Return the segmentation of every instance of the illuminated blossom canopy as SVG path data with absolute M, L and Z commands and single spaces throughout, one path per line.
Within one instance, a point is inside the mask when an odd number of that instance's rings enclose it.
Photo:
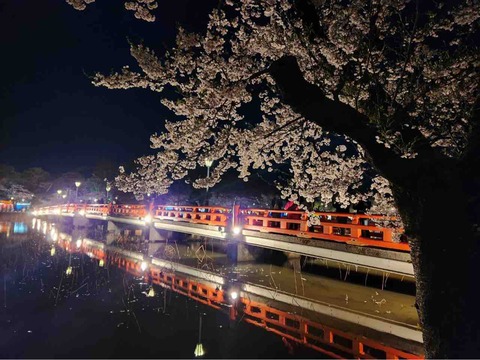
M 468 1 L 454 5 L 439 3 L 423 9 L 419 3 L 402 0 L 369 2 L 354 0 L 346 7 L 343 1 L 317 1 L 309 8 L 288 0 L 228 0 L 221 9 L 212 10 L 205 34 L 189 33 L 179 27 L 175 47 L 160 58 L 144 45 L 131 44 L 131 53 L 138 63 L 138 71 L 127 66 L 111 75 L 95 74 L 94 85 L 117 89 L 143 88 L 160 93 L 162 103 L 176 115 L 175 120 L 165 122 L 166 132 L 151 136 L 151 147 L 159 152 L 138 159 L 138 170 L 127 175 L 122 168 L 116 183 L 121 190 L 134 192 L 138 196 L 147 193 L 166 193 L 173 180 L 182 179 L 192 170 L 203 165 L 206 158 L 214 161 L 210 178 L 195 179 L 193 186 L 200 188 L 211 187 L 220 181 L 225 171 L 234 168 L 245 182 L 256 168 L 271 171 L 279 164 L 288 165 L 291 175 L 288 182 L 278 184 L 283 196 L 298 202 L 310 202 L 319 197 L 325 204 L 334 201 L 344 207 L 361 200 L 374 199 L 372 212 L 390 214 L 395 212 L 388 180 L 373 171 L 362 148 L 347 136 L 339 136 L 301 116 L 282 100 L 282 95 L 269 70 L 274 63 L 285 56 L 294 56 L 305 79 L 323 90 L 326 98 L 346 104 L 368 118 L 370 128 L 375 129 L 377 142 L 404 159 L 415 158 L 424 148 L 437 148 L 449 157 L 462 157 L 471 128 L 470 119 L 478 93 L 480 56 L 471 45 L 473 35 L 477 29 L 480 11 L 478 2 Z M 154 7 L 153 1 L 137 0 L 137 8 Z M 68 1 L 79 8 L 94 0 Z M 364 183 L 369 184 L 369 191 L 356 191 Z M 256 107 L 261 115 L 252 117 L 252 107 Z

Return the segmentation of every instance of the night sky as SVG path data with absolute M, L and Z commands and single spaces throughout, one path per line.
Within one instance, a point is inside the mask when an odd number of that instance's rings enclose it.
M 218 1 L 190 0 L 160 1 L 156 11 L 157 21 L 151 24 L 135 19 L 132 12 L 124 10 L 123 1 L 99 0 L 82 12 L 78 12 L 62 0 L 0 0 L 0 41 L 1 45 L 0 88 L 0 163 L 6 163 L 20 170 L 37 165 L 55 173 L 93 167 L 99 159 L 112 161 L 118 165 L 130 162 L 135 158 L 152 151 L 149 147 L 149 138 L 152 133 L 162 130 L 164 120 L 173 115 L 161 105 L 159 96 L 146 90 L 110 90 L 93 86 L 87 76 L 97 71 L 107 73 L 124 65 L 136 65 L 129 53 L 128 39 L 137 42 L 142 41 L 160 53 L 173 44 L 177 23 L 193 31 L 205 29 L 209 11 L 217 5 Z

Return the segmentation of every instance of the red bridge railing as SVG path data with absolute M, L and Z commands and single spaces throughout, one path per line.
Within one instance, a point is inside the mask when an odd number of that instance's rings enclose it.
M 309 213 L 319 220 L 319 225 L 309 225 L 309 214 L 302 211 L 293 211 L 249 208 L 241 209 L 237 206 L 231 208 L 211 206 L 169 205 L 148 206 L 142 205 L 83 204 L 65 204 L 61 205 L 46 207 L 36 210 L 39 215 L 52 214 L 76 214 L 143 219 L 148 215 L 153 219 L 177 221 L 231 228 L 237 227 L 247 230 L 274 233 L 299 237 L 313 240 L 317 239 L 333 241 L 360 246 L 370 246 L 403 251 L 410 251 L 408 243 L 395 241 L 404 230 L 400 229 L 392 230 L 391 228 L 379 226 L 376 222 L 380 220 L 395 220 L 387 216 L 345 213 L 335 213 L 321 212 Z

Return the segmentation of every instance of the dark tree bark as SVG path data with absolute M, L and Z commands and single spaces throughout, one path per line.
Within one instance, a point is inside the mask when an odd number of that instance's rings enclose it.
M 459 160 L 449 158 L 430 146 L 420 133 L 413 131 L 403 135 L 412 139 L 416 137 L 418 156 L 414 159 L 404 159 L 375 141 L 376 130 L 369 126 L 368 118 L 345 104 L 328 99 L 320 88 L 307 82 L 304 78 L 294 57 L 283 57 L 271 65 L 269 72 L 276 82 L 284 101 L 306 119 L 320 125 L 326 130 L 345 135 L 356 141 L 365 150 L 367 158 L 380 174 L 390 181 L 397 206 L 401 215 L 410 244 L 416 280 L 416 304 L 423 332 L 425 355 L 430 358 L 480 358 L 480 305 L 477 300 L 476 275 L 480 267 L 478 227 L 480 223 L 478 212 L 475 206 L 477 197 L 476 192 L 478 181 L 472 178 L 472 173 L 465 159 L 475 159 L 471 155 Z M 474 145 L 471 150 L 475 153 L 479 150 Z

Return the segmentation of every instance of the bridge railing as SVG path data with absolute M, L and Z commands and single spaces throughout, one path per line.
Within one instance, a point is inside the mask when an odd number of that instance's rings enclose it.
M 178 206 L 160 205 L 155 208 L 155 218 L 182 221 L 219 226 L 227 226 L 229 215 L 231 213 L 231 209 L 223 207 L 197 206 Z
M 399 229 L 395 235 L 391 228 L 383 227 L 376 224 L 377 220 L 394 220 L 385 216 L 360 214 L 317 212 L 310 214 L 319 219 L 319 225 L 309 225 L 309 214 L 303 211 L 294 211 L 250 208 L 241 209 L 237 206 L 231 208 L 212 206 L 168 205 L 148 206 L 142 205 L 83 204 L 67 204 L 47 207 L 39 209 L 39 214 L 67 214 L 80 213 L 93 215 L 126 217 L 138 219 L 143 219 L 147 214 L 157 219 L 179 221 L 225 227 L 231 225 L 234 218 L 235 225 L 247 230 L 274 233 L 313 239 L 327 240 L 362 246 L 371 246 L 395 250 L 410 251 L 408 243 L 394 241 L 394 235 L 398 236 L 403 231 Z
M 314 225 L 308 226 L 309 216 L 306 212 L 300 211 L 272 210 L 268 209 L 240 209 L 240 214 L 239 218 L 243 220 L 243 227 L 244 229 L 283 234 L 315 239 L 330 240 L 364 246 L 374 246 L 396 250 L 409 251 L 409 245 L 405 242 L 394 242 L 392 229 L 379 226 L 375 224 L 375 220 L 391 220 L 393 219 L 379 215 L 353 214 L 347 213 L 338 213 L 316 212 L 312 214 L 320 220 L 320 225 Z
M 111 211 L 110 215 L 115 216 L 133 217 L 137 218 L 141 218 L 145 217 L 148 213 L 148 211 L 145 205 L 112 205 L 111 207 Z

